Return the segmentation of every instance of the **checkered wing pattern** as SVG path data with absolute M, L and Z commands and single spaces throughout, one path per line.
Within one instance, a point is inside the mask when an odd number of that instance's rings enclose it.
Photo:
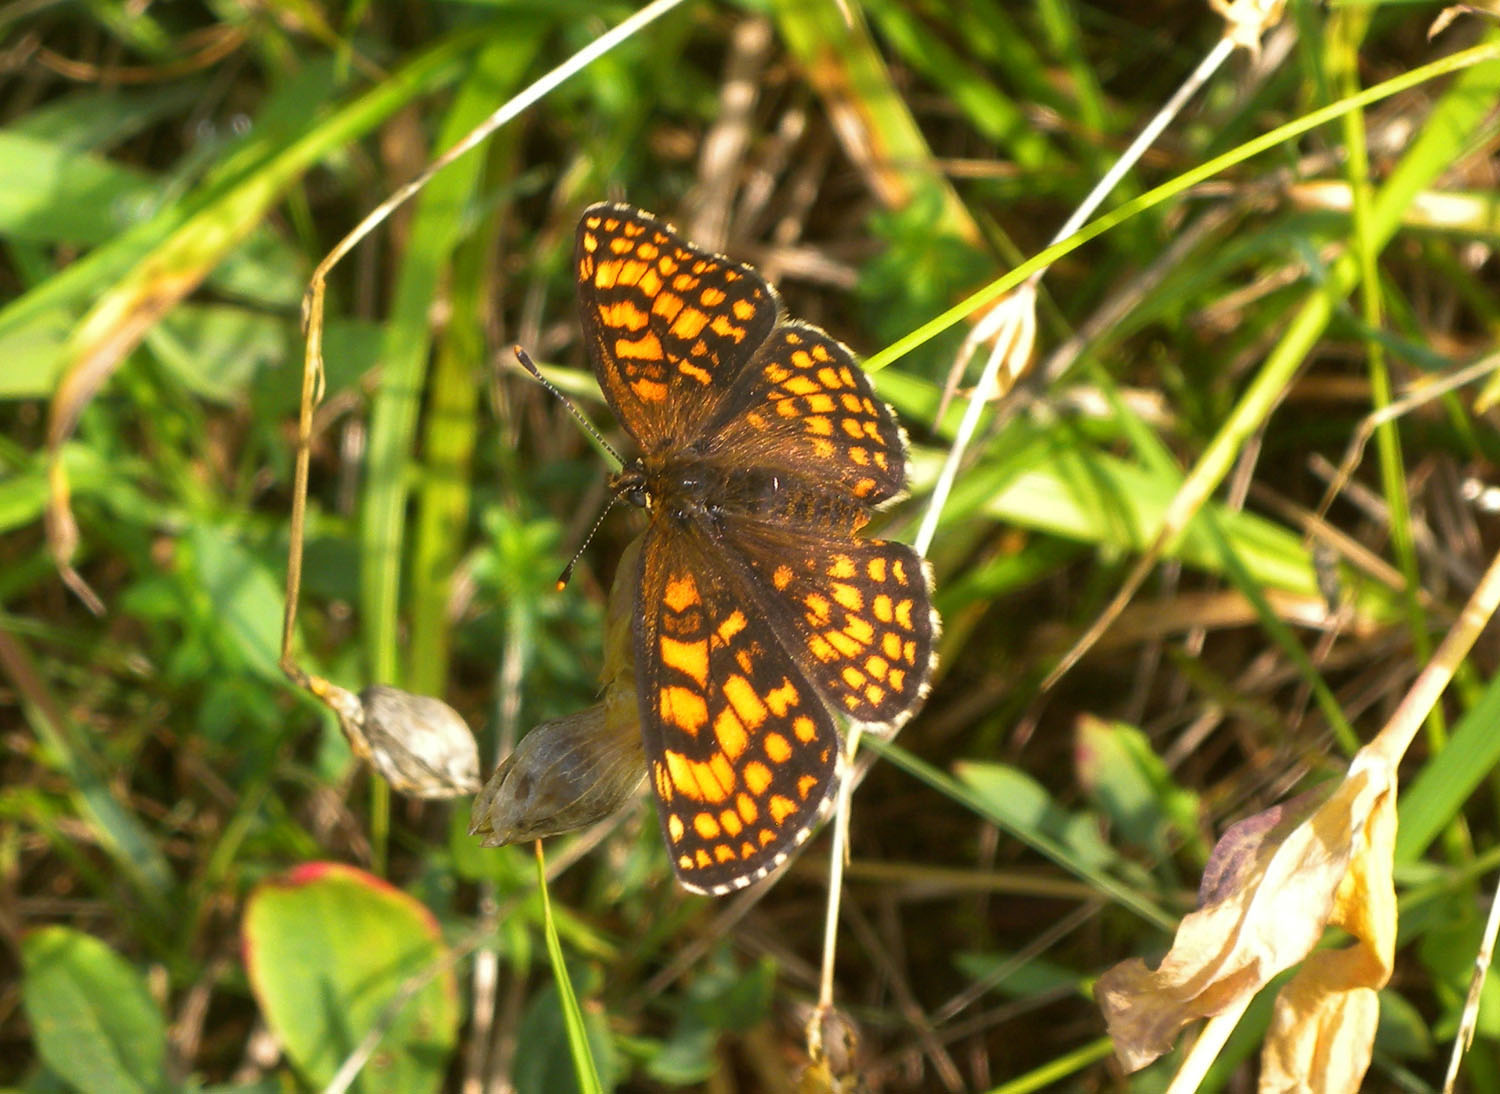
M 742 518 L 731 523 L 724 538 L 735 546 L 738 561 L 753 574 L 754 600 L 774 631 L 792 649 L 799 664 L 831 707 L 874 732 L 889 731 L 907 720 L 926 695 L 934 662 L 938 620 L 932 606 L 927 564 L 908 546 L 891 541 L 830 537 L 812 529 L 799 529 Z
M 810 324 L 793 321 L 777 326 L 744 370 L 709 426 L 712 454 L 727 463 L 755 465 L 805 475 L 811 471 L 825 487 L 836 487 L 859 502 L 872 507 L 899 494 L 905 488 L 907 455 L 904 435 L 888 407 L 876 397 L 868 378 L 846 346 Z
M 648 452 L 696 439 L 756 350 L 775 328 L 781 306 L 777 294 L 753 269 L 695 248 L 661 220 L 630 206 L 605 203 L 585 210 L 576 235 L 575 270 L 583 324 L 596 372 L 607 399 L 629 433 Z
M 671 861 L 683 886 L 695 891 L 720 894 L 746 885 L 770 872 L 804 839 L 827 807 L 839 760 L 838 735 L 831 716 L 732 567 L 725 566 L 718 548 L 687 529 L 649 529 L 641 562 L 640 611 L 635 639 L 648 772 Z

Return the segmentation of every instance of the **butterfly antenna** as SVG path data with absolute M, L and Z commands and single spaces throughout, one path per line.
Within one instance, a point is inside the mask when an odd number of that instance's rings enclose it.
M 596 520 L 587 535 L 561 573 L 556 582 L 556 589 L 560 592 L 566 587 L 578 562 L 603 523 L 606 516 L 624 494 L 624 490 L 615 490 Z
M 602 435 L 583 413 L 577 407 L 572 400 L 542 375 L 526 350 L 521 345 L 514 345 L 513 351 L 517 360 L 542 386 L 562 403 L 597 445 L 601 447 L 615 462 L 617 468 L 623 466 L 624 461 L 620 454 Z M 573 569 L 570 562 L 568 573 Z

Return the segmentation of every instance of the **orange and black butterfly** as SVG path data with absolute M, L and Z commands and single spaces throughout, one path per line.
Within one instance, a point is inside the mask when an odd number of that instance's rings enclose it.
M 649 776 L 671 860 L 682 885 L 694 891 L 725 894 L 765 876 L 802 842 L 825 810 L 840 772 L 839 716 L 875 732 L 892 730 L 917 711 L 929 686 L 938 626 L 925 563 L 908 545 L 858 537 L 876 507 L 901 493 L 906 483 L 906 438 L 849 350 L 817 327 L 784 317 L 777 292 L 753 269 L 699 249 L 652 215 L 624 204 L 598 204 L 585 211 L 576 236 L 575 271 L 586 341 L 602 391 L 642 453 L 612 480 L 613 489 L 648 510 L 632 627 L 638 696 Z

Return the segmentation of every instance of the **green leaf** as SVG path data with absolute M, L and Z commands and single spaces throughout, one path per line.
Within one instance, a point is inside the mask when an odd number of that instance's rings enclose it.
M 267 1020 L 302 1077 L 313 1086 L 324 1086 L 386 1010 L 411 977 L 432 975 L 401 1007 L 350 1090 L 367 1092 L 418 1092 L 440 1089 L 456 1039 L 458 1019 L 455 977 L 449 966 L 431 973 L 449 954 L 432 913 L 408 895 L 356 868 L 330 863 L 308 863 L 257 887 L 247 906 L 244 925 L 245 959 L 254 993 Z
M 32 1027 L 37 1051 L 47 1066 L 85 1094 L 131 1094 L 171 1090 L 165 1072 L 165 1021 L 137 971 L 103 942 L 70 928 L 55 926 L 36 930 L 22 939 L 23 1004 Z
M 1200 862 L 1206 860 L 1208 848 L 1202 845 L 1197 824 L 1199 802 L 1197 796 L 1177 785 L 1143 732 L 1125 724 L 1086 717 L 1079 720 L 1075 752 L 1079 780 L 1091 800 L 1107 815 L 1121 838 L 1159 860 L 1166 858 L 1180 842 L 1192 842 Z

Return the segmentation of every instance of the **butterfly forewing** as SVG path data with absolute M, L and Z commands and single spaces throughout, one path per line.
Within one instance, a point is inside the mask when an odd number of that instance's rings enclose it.
M 575 269 L 583 326 L 602 388 L 619 419 L 644 450 L 657 450 L 696 438 L 737 377 L 776 324 L 780 307 L 776 293 L 754 270 L 693 247 L 657 218 L 630 206 L 605 203 L 585 210 L 576 236 Z
M 683 885 L 700 892 L 722 892 L 745 885 L 770 871 L 803 839 L 820 815 L 834 782 L 839 746 L 834 722 L 811 685 L 768 626 L 768 618 L 739 579 L 693 531 L 653 527 L 648 533 L 641 563 L 640 611 L 635 640 L 648 771 L 670 857 Z

